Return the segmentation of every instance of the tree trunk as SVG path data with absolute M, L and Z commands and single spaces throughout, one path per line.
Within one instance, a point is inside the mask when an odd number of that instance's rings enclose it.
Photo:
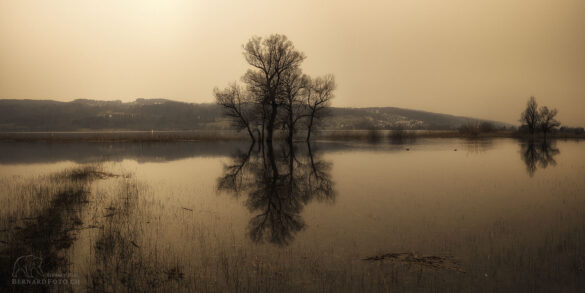
M 310 140 L 311 133 L 313 124 L 314 114 L 313 112 L 310 117 L 310 121 L 308 127 L 308 131 L 306 141 L 309 142 Z
M 276 102 L 272 102 L 272 109 L 268 122 L 267 128 L 266 130 L 268 131 L 266 139 L 266 141 L 272 142 L 274 127 L 274 123 L 276 118 L 277 112 L 277 106 Z
M 259 129 L 257 127 L 255 128 L 256 132 L 256 133 L 258 137 L 258 142 L 259 142 L 263 141 L 260 139 L 262 139 L 262 135 Z
M 267 146 L 267 155 L 273 175 L 273 180 L 275 180 L 279 177 L 278 168 L 276 164 L 276 160 L 275 159 L 273 146 L 272 141 L 268 141 L 266 142 Z
M 294 135 L 292 130 L 289 130 L 288 137 L 287 139 L 288 143 L 293 143 L 293 137 Z
M 251 129 L 249 125 L 249 124 L 246 125 L 247 129 L 247 130 L 252 141 L 255 142 L 255 138 Z
M 261 134 L 260 141 L 262 142 L 262 146 L 265 138 L 265 132 L 266 116 L 266 106 L 264 105 L 262 105 L 262 119 L 261 130 Z
M 292 105 L 290 105 L 289 114 L 289 123 L 288 121 L 289 127 L 288 140 L 291 145 L 293 143 L 294 135 L 294 130 L 295 132 L 293 118 Z
M 291 195 L 292 193 L 292 185 L 293 187 L 292 181 L 294 177 L 294 158 L 295 160 L 294 151 L 294 147 L 291 141 L 289 144 L 289 174 L 290 186 L 291 190 L 289 191 Z

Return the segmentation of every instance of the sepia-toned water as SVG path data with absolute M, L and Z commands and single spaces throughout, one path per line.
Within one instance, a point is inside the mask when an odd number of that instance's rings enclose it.
M 576 141 L 530 142 L 511 139 L 474 140 L 458 139 L 419 139 L 397 142 L 332 142 L 296 143 L 292 146 L 279 143 L 266 147 L 232 142 L 193 142 L 137 144 L 63 143 L 0 143 L 0 202 L 4 207 L 0 223 L 0 250 L 10 246 L 16 226 L 26 232 L 27 222 L 21 219 L 34 216 L 34 211 L 19 213 L 28 197 L 19 198 L 22 187 L 67 169 L 97 164 L 104 175 L 87 185 L 87 200 L 74 207 L 79 219 L 70 230 L 73 236 L 69 247 L 58 249 L 68 263 L 60 272 L 74 273 L 80 284 L 70 285 L 74 291 L 117 291 L 130 288 L 158 291 L 380 291 L 396 290 L 441 291 L 554 291 L 583 292 L 585 286 L 585 143 Z M 35 255 L 35 246 L 31 244 L 30 253 Z M 0 271 L 9 274 L 11 268 Z

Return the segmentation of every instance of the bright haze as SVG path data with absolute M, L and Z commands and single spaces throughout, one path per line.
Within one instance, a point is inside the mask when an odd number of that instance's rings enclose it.
M 93 0 L 48 1 L 0 0 L 0 99 L 50 99 L 67 101 L 79 98 L 132 101 L 137 98 L 165 98 L 196 103 L 213 102 L 212 89 L 240 78 L 247 68 L 242 55 L 242 45 L 253 35 L 266 36 L 273 33 L 286 34 L 307 57 L 303 65 L 304 72 L 314 76 L 330 73 L 335 74 L 338 85 L 333 106 L 391 106 L 477 117 L 516 123 L 529 96 L 534 95 L 539 103 L 559 109 L 559 120 L 566 125 L 585 125 L 585 0 L 501 0 L 479 1 L 457 0 L 343 1 L 267 1 Z

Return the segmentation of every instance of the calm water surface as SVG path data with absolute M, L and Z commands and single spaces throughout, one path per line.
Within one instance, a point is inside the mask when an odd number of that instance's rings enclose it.
M 242 290 L 252 288 L 261 269 L 277 274 L 271 280 L 285 279 L 286 285 L 254 285 L 258 288 L 325 291 L 369 289 L 375 291 L 397 290 L 456 291 L 584 291 L 585 285 L 585 143 L 572 141 L 533 144 L 510 139 L 481 140 L 443 139 L 421 139 L 400 144 L 332 142 L 302 143 L 261 148 L 240 143 L 108 144 L 34 144 L 0 143 L 0 198 L 5 202 L 13 201 L 17 194 L 5 186 L 87 163 L 100 162 L 105 171 L 126 176 L 98 181 L 91 186 L 93 197 L 81 212 L 83 225 L 108 226 L 123 180 L 130 180 L 140 194 L 125 216 L 109 223 L 123 226 L 132 244 L 141 251 L 141 262 L 155 262 L 154 267 L 175 266 L 181 270 L 174 287 L 204 290 Z M 71 263 L 69 270 L 81 276 L 80 292 L 91 286 L 101 256 L 99 229 L 84 229 L 67 253 Z M 440 257 L 440 263 L 421 263 L 424 257 Z M 411 255 L 404 259 L 390 254 Z M 255 271 L 252 277 L 240 271 Z M 210 288 L 199 287 L 208 281 Z M 168 269 L 160 269 L 171 278 Z

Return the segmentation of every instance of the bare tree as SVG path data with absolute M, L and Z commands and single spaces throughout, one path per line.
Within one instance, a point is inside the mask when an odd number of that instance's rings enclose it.
M 540 117 L 539 116 L 538 110 L 538 106 L 533 95 L 532 95 L 527 103 L 526 109 L 522 112 L 520 122 L 527 126 L 528 130 L 531 135 L 533 135 L 539 124 Z
M 305 104 L 304 97 L 309 91 L 307 90 L 310 85 L 310 78 L 297 69 L 298 70 L 291 71 L 285 74 L 283 81 L 283 91 L 280 103 L 283 109 L 282 122 L 288 131 L 288 141 L 292 142 L 298 122 L 303 118 L 308 117 L 308 112 Z
M 313 80 L 301 72 L 300 65 L 306 56 L 296 49 L 286 36 L 276 34 L 264 39 L 257 37 L 252 37 L 243 47 L 245 60 L 251 66 L 241 79 L 246 85 L 246 90 L 241 89 L 236 85 L 232 85 L 223 91 L 215 90 L 217 101 L 226 108 L 227 115 L 233 118 L 235 125 L 241 129 L 247 129 L 253 139 L 255 131 L 261 141 L 272 142 L 274 131 L 278 126 L 288 130 L 288 140 L 292 142 L 298 124 L 307 125 L 308 129 L 307 141 L 309 140 L 313 126 L 322 116 L 332 97 L 335 86 L 334 77 L 330 75 Z
M 216 102 L 224 108 L 226 116 L 231 117 L 233 125 L 239 130 L 246 129 L 253 142 L 255 139 L 251 127 L 251 120 L 253 116 L 253 111 L 252 97 L 240 86 L 234 82 L 222 91 L 217 88 L 214 89 L 214 94 L 216 98 Z
M 326 75 L 326 76 L 317 78 L 312 81 L 310 88 L 307 89 L 306 98 L 306 104 L 308 108 L 308 117 L 307 136 L 306 140 L 309 141 L 311 136 L 312 129 L 316 121 L 317 120 L 321 119 L 330 101 L 334 96 L 333 92 L 336 86 L 333 75 Z
M 549 110 L 548 106 L 544 106 L 542 107 L 541 107 L 538 114 L 539 116 L 539 127 L 541 131 L 542 131 L 545 138 L 546 138 L 547 134 L 555 128 L 559 126 L 560 126 L 560 122 L 555 119 L 555 117 L 557 114 L 557 110 L 555 109 Z
M 282 80 L 286 72 L 296 70 L 305 58 L 304 54 L 296 50 L 293 44 L 283 35 L 274 34 L 265 39 L 258 37 L 251 38 L 247 44 L 243 46 L 244 50 L 244 56 L 248 64 L 253 67 L 246 72 L 243 78 L 244 82 L 248 85 L 248 89 L 254 96 L 257 102 L 261 104 L 266 112 L 264 124 L 267 132 L 266 141 L 272 141 L 274 127 L 279 105 L 278 98 L 282 93 Z

